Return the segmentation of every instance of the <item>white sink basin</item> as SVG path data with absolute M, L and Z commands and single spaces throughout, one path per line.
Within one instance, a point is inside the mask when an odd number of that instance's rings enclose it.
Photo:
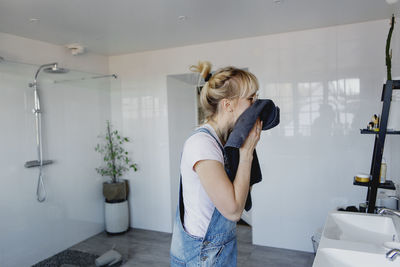
M 400 225 L 400 220 L 396 217 L 390 217 L 372 214 L 333 211 L 328 215 L 313 265 L 313 267 L 371 267 L 400 266 L 400 256 L 392 262 L 386 259 L 386 253 L 390 248 L 399 246 L 399 237 L 400 231 L 397 231 L 396 226 Z
M 344 240 L 356 242 L 371 243 L 376 244 L 381 246 L 384 242 L 395 241 L 399 241 L 398 237 L 392 218 L 378 215 L 352 213 L 347 212 L 343 213 L 331 213 L 327 220 L 324 231 L 324 237 L 336 240 Z
M 323 248 L 319 250 L 314 262 L 314 266 L 333 267 L 361 267 L 372 266 L 376 267 L 385 266 L 400 266 L 400 262 L 395 260 L 396 261 L 390 261 L 386 259 L 385 254 L 379 254 L 362 252 L 349 250 L 345 250 L 334 248 Z

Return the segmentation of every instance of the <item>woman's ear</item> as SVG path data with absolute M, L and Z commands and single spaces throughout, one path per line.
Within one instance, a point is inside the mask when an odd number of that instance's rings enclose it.
M 225 98 L 221 100 L 222 109 L 227 112 L 233 112 L 233 104 L 231 100 Z

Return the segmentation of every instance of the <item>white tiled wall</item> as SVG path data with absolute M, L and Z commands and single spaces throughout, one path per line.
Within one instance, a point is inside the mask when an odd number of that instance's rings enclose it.
M 44 170 L 44 182 L 47 193 L 47 200 L 40 204 L 36 199 L 36 189 L 38 177 L 38 168 L 25 169 L 24 162 L 37 159 L 36 153 L 33 108 L 33 91 L 27 84 L 32 81 L 38 66 L 5 62 L 0 63 L 0 149 L 0 182 L 0 266 L 15 267 L 30 266 L 67 248 L 99 232 L 104 229 L 102 186 L 102 179 L 94 170 L 101 163 L 100 158 L 94 150 L 98 135 L 104 131 L 106 119 L 110 116 L 110 81 L 102 79 L 53 84 L 54 80 L 93 76 L 93 74 L 73 71 L 67 74 L 59 75 L 41 73 L 38 80 L 41 100 L 43 131 L 44 159 L 54 160 L 54 164 L 46 166 Z M 63 57 L 59 53 L 49 49 L 52 45 L 38 45 L 36 48 L 48 49 L 47 59 L 53 61 Z M 0 33 L 0 55 L 10 56 L 16 51 L 3 46 L 3 37 Z M 24 40 L 26 51 L 35 54 L 35 41 Z M 105 59 L 99 58 L 93 62 L 85 65 L 96 64 Z M 16 40 L 14 45 L 17 47 L 22 44 Z M 15 58 L 24 56 L 16 53 Z M 99 66 L 92 68 L 98 71 Z M 49 62 L 37 62 L 41 64 Z
M 132 172 L 124 177 L 130 180 L 131 192 L 129 199 L 130 205 L 131 226 L 146 229 L 168 232 L 171 227 L 171 221 L 169 161 L 168 121 L 167 112 L 166 76 L 156 77 L 149 75 L 137 80 L 134 78 L 146 70 L 146 66 L 131 66 L 122 61 L 119 76 L 123 82 L 121 88 L 112 88 L 111 95 L 111 103 L 114 108 L 112 120 L 117 127 L 122 130 L 125 135 L 131 137 L 131 143 L 126 146 L 131 151 L 132 158 L 138 165 L 138 172 Z M 127 72 L 132 72 L 136 75 L 126 75 Z M 149 85 L 154 87 L 149 90 Z
M 385 79 L 384 50 L 389 21 L 383 20 L 364 23 L 213 43 L 111 57 L 109 71 L 119 73 L 122 80 L 122 88 L 112 92 L 112 116 L 134 140 L 132 147 L 142 170 L 129 176 L 133 184 L 131 200 L 132 226 L 170 232 L 176 198 L 170 195 L 170 188 L 180 177 L 169 177 L 169 160 L 168 142 L 167 85 L 166 75 L 189 73 L 188 67 L 200 60 L 210 60 L 217 67 L 232 65 L 242 68 L 246 67 L 259 78 L 261 97 L 272 98 L 281 109 L 281 125 L 264 133 L 258 146 L 258 152 L 264 177 L 262 182 L 254 186 L 252 219 L 253 223 L 253 240 L 255 244 L 308 251 L 312 251 L 310 237 L 318 227 L 322 227 L 328 212 L 339 206 L 358 204 L 365 199 L 366 189 L 351 185 L 353 177 L 357 172 L 369 172 L 373 147 L 373 136 L 360 136 L 359 129 L 367 125 L 372 115 L 381 111 L 380 97 L 382 84 Z M 393 50 L 394 76 L 399 76 L 400 52 L 398 48 L 399 34 L 395 31 L 392 42 Z M 390 161 L 395 163 L 400 140 L 390 137 L 388 141 L 386 154 Z M 395 177 L 400 175 L 398 168 L 388 166 L 388 175 Z M 172 107 L 186 113 L 187 105 Z

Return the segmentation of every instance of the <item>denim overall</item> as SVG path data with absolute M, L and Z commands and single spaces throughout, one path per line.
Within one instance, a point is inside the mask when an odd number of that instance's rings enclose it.
M 236 223 L 227 219 L 215 208 L 212 215 L 209 225 L 204 238 L 191 235 L 184 230 L 183 224 L 184 212 L 182 190 L 182 176 L 180 179 L 180 185 L 178 205 L 175 220 L 171 244 L 170 257 L 171 266 L 182 266 L 195 267 L 216 266 L 227 267 L 236 266 L 237 260 Z M 223 153 L 225 152 L 218 140 L 212 135 L 208 129 L 204 128 L 198 128 L 194 133 L 205 132 L 212 136 L 218 143 Z

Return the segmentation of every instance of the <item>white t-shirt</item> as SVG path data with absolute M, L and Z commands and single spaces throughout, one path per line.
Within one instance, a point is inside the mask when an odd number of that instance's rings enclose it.
M 182 177 L 184 212 L 184 225 L 185 229 L 189 234 L 200 237 L 204 237 L 211 219 L 215 206 L 210 199 L 203 187 L 198 176 L 193 167 L 199 160 L 215 160 L 224 164 L 223 152 L 221 150 L 216 140 L 207 133 L 199 132 L 188 138 L 185 143 L 183 149 L 180 169 Z M 208 123 L 202 126 L 205 127 L 219 140 L 217 135 L 213 128 Z

